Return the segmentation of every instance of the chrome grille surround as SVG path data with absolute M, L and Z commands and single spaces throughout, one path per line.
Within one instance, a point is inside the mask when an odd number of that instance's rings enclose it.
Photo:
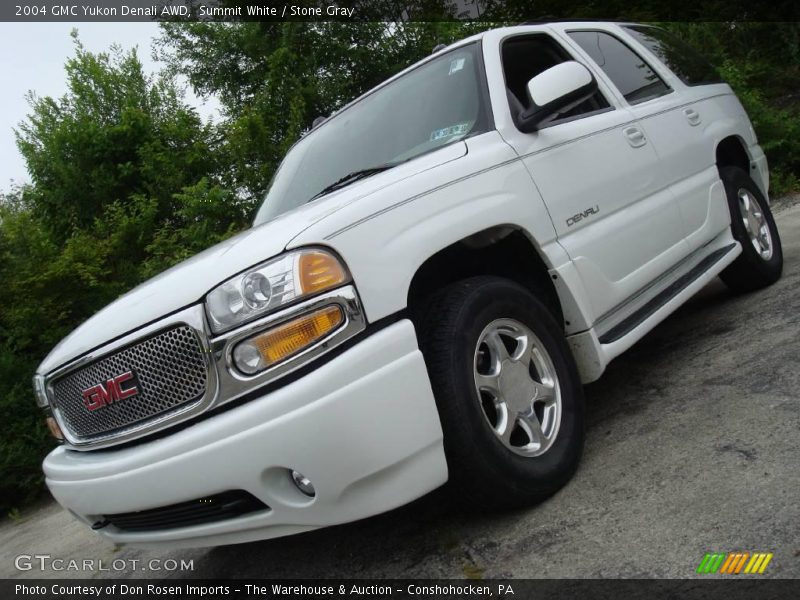
M 208 369 L 198 337 L 188 325 L 178 325 L 147 338 L 67 374 L 52 383 L 53 402 L 60 412 L 67 428 L 78 438 L 89 438 L 110 433 L 167 413 L 187 404 L 197 402 L 204 396 L 208 382 Z M 118 400 L 94 410 L 88 410 L 84 404 L 83 391 L 104 383 L 125 372 L 133 372 L 137 385 L 137 394 L 123 400 Z
M 68 448 L 76 450 L 92 450 L 121 444 L 167 428 L 190 419 L 206 411 L 241 397 L 302 367 L 366 329 L 366 319 L 355 287 L 350 284 L 313 297 L 214 337 L 208 324 L 203 304 L 194 305 L 124 336 L 46 375 L 45 386 L 53 414 L 64 434 Z M 158 335 L 185 326 L 194 334 L 201 349 L 207 377 L 204 396 L 192 402 L 186 402 L 155 416 L 114 430 L 88 437 L 80 437 L 70 428 L 68 417 L 56 401 L 55 392 L 60 382 L 104 359 L 109 359 Z M 337 304 L 345 316 L 344 324 L 327 336 L 296 355 L 256 375 L 244 376 L 232 365 L 232 349 L 242 339 L 322 307 Z M 129 402 L 133 397 L 119 402 Z
M 185 420 L 207 409 L 217 396 L 218 384 L 215 365 L 211 358 L 202 306 L 197 305 L 180 311 L 128 334 L 48 374 L 44 381 L 53 414 L 62 430 L 68 447 L 88 450 L 119 444 Z M 75 418 L 75 405 L 91 418 L 100 413 L 119 407 L 115 413 L 121 412 L 125 404 L 137 400 L 137 395 L 90 413 L 84 406 L 79 386 L 89 378 L 83 375 L 93 371 L 99 375 L 96 381 L 89 381 L 87 387 L 106 382 L 102 377 L 118 365 L 121 371 L 109 373 L 114 376 L 131 369 L 136 371 L 136 365 L 128 362 L 130 356 L 159 340 L 164 344 L 163 335 L 180 332 L 179 338 L 187 345 L 192 339 L 196 349 L 195 356 L 182 359 L 179 364 L 192 367 L 192 377 L 189 381 L 189 390 L 180 397 L 178 402 L 161 401 L 160 407 L 165 409 L 146 416 L 139 410 L 140 420 L 116 421 L 117 428 L 90 433 L 73 423 L 82 421 Z M 178 381 L 166 382 L 165 376 L 177 377 L 176 368 L 168 370 L 169 375 L 145 376 L 140 370 L 136 373 L 140 383 L 140 392 L 146 392 L 148 383 L 150 393 L 158 392 L 158 388 L 176 391 Z M 59 396 L 61 387 L 72 390 L 74 405 L 65 406 L 63 398 Z M 195 393 L 204 377 L 204 388 L 199 396 Z M 198 369 L 198 357 L 204 371 L 202 376 Z

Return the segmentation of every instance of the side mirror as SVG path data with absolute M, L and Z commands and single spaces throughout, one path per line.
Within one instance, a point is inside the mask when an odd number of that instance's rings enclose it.
M 567 61 L 554 66 L 533 77 L 527 84 L 527 90 L 531 106 L 519 115 L 519 126 L 522 131 L 528 133 L 535 131 L 539 126 L 549 120 L 589 99 L 597 91 L 597 83 L 591 72 L 583 65 L 574 61 Z

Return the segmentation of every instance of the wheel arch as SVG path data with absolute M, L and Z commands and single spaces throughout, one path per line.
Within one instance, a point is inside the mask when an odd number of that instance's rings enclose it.
M 749 173 L 751 160 L 744 140 L 738 135 L 733 134 L 721 139 L 717 144 L 715 148 L 715 160 L 718 170 L 727 167 L 737 167 L 741 169 L 746 173 Z
M 412 277 L 407 293 L 407 304 L 412 320 L 417 324 L 424 309 L 427 298 L 443 287 L 467 277 L 486 275 L 494 275 L 507 278 L 521 285 L 539 297 L 553 316 L 559 327 L 564 328 L 564 313 L 561 299 L 554 285 L 546 262 L 541 251 L 522 229 L 514 225 L 497 225 L 474 233 L 446 246 L 430 256 L 419 266 Z
M 758 153 L 762 156 L 762 166 L 760 170 L 757 159 L 755 160 L 744 138 L 737 133 L 728 135 L 720 140 L 715 147 L 715 160 L 718 171 L 726 167 L 734 167 L 738 168 L 748 175 L 756 184 L 764 195 L 769 205 L 769 177 L 760 149 Z

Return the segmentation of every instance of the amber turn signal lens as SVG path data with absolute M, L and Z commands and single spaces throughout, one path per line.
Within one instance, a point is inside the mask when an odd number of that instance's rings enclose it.
M 53 417 L 46 417 L 46 424 L 49 430 L 53 437 L 60 441 L 64 440 L 63 434 L 58 424 Z
M 234 360 L 237 367 L 246 374 L 254 374 L 290 357 L 315 343 L 339 327 L 345 321 L 342 309 L 337 305 L 332 305 L 290 321 L 240 343 L 234 350 Z
M 335 257 L 327 252 L 317 251 L 311 251 L 301 254 L 299 261 L 300 284 L 303 294 L 311 294 L 337 286 L 346 282 L 348 278 L 345 269 Z

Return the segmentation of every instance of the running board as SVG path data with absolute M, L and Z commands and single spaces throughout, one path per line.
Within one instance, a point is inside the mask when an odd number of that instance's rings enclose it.
M 737 243 L 732 243 L 709 254 L 690 270 L 675 281 L 622 321 L 600 336 L 598 341 L 602 344 L 609 344 L 620 340 L 641 325 L 664 305 L 674 298 L 737 247 Z

